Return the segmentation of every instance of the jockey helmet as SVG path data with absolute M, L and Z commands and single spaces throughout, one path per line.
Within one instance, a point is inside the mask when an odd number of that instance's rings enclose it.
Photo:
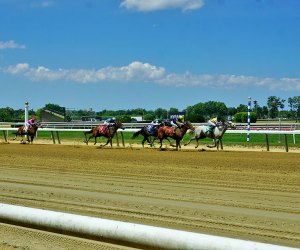
M 214 117 L 210 119 L 211 122 L 216 123 L 217 121 L 217 117 Z
M 184 121 L 184 117 L 185 116 L 181 115 L 178 117 L 178 121 L 184 122 L 182 121 Z
M 37 119 L 34 117 L 32 117 L 32 120 L 35 121 Z

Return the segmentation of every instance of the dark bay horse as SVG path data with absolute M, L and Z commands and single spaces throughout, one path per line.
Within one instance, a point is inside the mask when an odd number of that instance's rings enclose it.
M 90 130 L 91 131 L 84 132 L 85 138 L 87 134 L 93 134 L 87 139 L 86 137 L 86 141 L 83 141 L 88 145 L 89 140 L 93 137 L 95 138 L 94 146 L 97 142 L 97 137 L 105 137 L 108 139 L 105 145 L 99 145 L 102 146 L 106 146 L 109 142 L 112 148 L 112 139 L 119 128 L 124 129 L 123 126 L 123 124 L 121 122 L 117 121 L 112 126 L 100 125 L 102 126 L 97 126 Z
M 149 145 L 153 146 L 151 139 L 151 137 L 156 137 L 159 127 L 164 126 L 172 126 L 171 123 L 167 122 L 161 122 L 163 123 L 155 124 L 150 124 L 145 126 L 133 134 L 132 138 L 130 139 L 134 139 L 140 135 L 141 135 L 144 137 L 142 141 L 142 146 L 144 149 L 144 145 L 145 141 L 147 141 Z
M 17 136 L 20 135 L 22 139 L 21 138 L 21 143 L 24 143 L 23 136 L 26 135 L 27 137 L 27 141 L 32 144 L 33 142 L 33 140 L 36 135 L 36 133 L 39 127 L 43 128 L 42 127 L 42 125 L 38 122 L 29 126 L 26 133 L 25 131 L 25 127 L 24 125 L 18 128 L 17 132 L 13 133 L 14 135 L 15 133 L 15 138 L 12 140 L 16 140 Z
M 209 132 L 210 128 L 211 127 L 203 125 L 196 128 L 194 132 L 195 134 L 185 145 L 185 146 L 189 144 L 191 141 L 196 140 L 196 144 L 195 148 L 196 148 L 200 145 L 199 144 L 198 140 L 201 139 L 208 137 L 213 139 L 214 141 L 214 145 L 208 145 L 207 147 L 211 148 L 213 147 L 217 147 L 217 150 L 219 150 L 219 144 L 221 147 L 221 149 L 223 149 L 222 138 L 228 128 L 236 129 L 235 128 L 235 124 L 230 121 L 226 121 L 221 125 L 219 126 L 214 128 L 213 135 Z
M 178 147 L 181 148 L 180 142 L 187 131 L 189 129 L 193 130 L 194 128 L 192 124 L 188 121 L 187 121 L 183 123 L 179 129 L 179 127 L 177 128 L 167 126 L 163 126 L 158 129 L 158 133 L 156 137 L 153 141 L 152 144 L 153 144 L 156 139 L 159 139 L 160 141 L 160 149 L 162 146 L 162 141 L 165 139 L 169 140 L 168 139 L 168 137 L 173 139 L 176 141 L 176 145 L 175 146 L 171 144 L 169 145 L 176 147 L 176 150 L 178 150 Z

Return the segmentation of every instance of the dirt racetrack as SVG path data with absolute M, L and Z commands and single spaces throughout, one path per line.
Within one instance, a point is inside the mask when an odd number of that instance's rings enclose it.
M 5 203 L 79 214 L 158 226 L 229 237 L 300 248 L 300 153 L 282 152 L 210 151 L 194 151 L 182 150 L 178 152 L 168 150 L 127 148 L 115 149 L 81 145 L 24 145 L 9 143 L 11 144 L 0 144 L 0 168 L 1 172 L 0 185 L 0 202 Z M 0 249 L 126 249 L 126 247 L 44 231 L 0 223 Z

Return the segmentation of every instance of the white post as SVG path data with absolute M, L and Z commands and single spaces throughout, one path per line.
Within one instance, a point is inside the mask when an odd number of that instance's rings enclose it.
M 24 125 L 27 131 L 27 126 L 28 116 L 29 104 L 27 100 L 25 103 L 25 112 Z
M 247 120 L 248 124 L 247 129 L 248 130 L 247 137 L 247 142 L 251 141 L 250 140 L 250 119 L 251 105 L 251 97 L 248 97 L 248 122 Z

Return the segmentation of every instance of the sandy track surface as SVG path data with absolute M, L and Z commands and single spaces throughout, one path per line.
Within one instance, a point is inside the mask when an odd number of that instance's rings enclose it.
M 156 149 L 138 149 L 134 148 L 116 149 L 83 146 L 79 145 L 36 145 L 0 144 L 0 202 L 99 217 L 196 232 L 296 247 L 300 247 L 300 158 L 298 153 L 227 151 L 160 151 Z M 125 247 L 84 239 L 4 224 L 0 224 L 0 249 L 125 249 Z

